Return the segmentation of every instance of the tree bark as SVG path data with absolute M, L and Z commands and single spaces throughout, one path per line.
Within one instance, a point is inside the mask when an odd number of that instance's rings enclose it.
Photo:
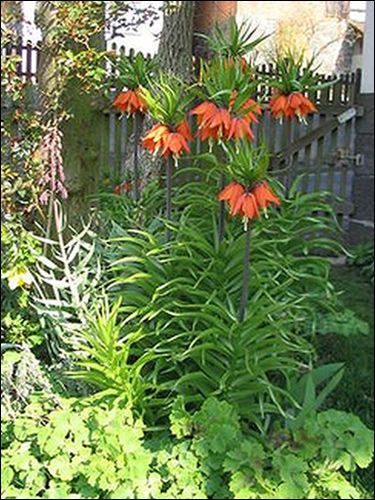
M 192 78 L 193 72 L 192 49 L 193 45 L 193 23 L 196 1 L 164 1 L 164 10 L 163 27 L 160 40 L 158 56 L 160 67 L 165 71 L 170 71 L 184 80 L 189 82 Z
M 15 37 L 22 37 L 23 18 L 24 20 L 23 9 L 23 1 L 2 1 L 1 4 L 1 17 L 2 23 L 4 23 L 7 29 L 10 30 Z

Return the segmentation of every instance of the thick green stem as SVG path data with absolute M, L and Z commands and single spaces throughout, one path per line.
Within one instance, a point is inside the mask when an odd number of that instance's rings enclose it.
M 289 146 L 293 141 L 292 125 L 292 121 L 290 120 L 285 120 L 284 127 L 284 138 L 283 140 L 285 149 L 286 148 L 290 147 Z M 288 156 L 287 161 L 287 168 L 286 173 L 287 171 L 286 180 L 286 192 L 288 195 L 293 180 L 293 176 L 292 167 L 293 156 Z
M 137 202 L 139 199 L 139 147 L 140 137 L 142 132 L 143 122 L 143 117 L 140 113 L 136 113 L 134 120 L 134 197 Z
M 219 213 L 218 228 L 219 242 L 223 242 L 222 241 L 224 237 L 225 221 L 225 202 L 221 200 L 219 207 Z M 221 173 L 220 177 L 219 186 L 221 192 L 224 188 L 225 186 L 225 177 L 224 173 Z
M 249 293 L 250 264 L 250 251 L 251 229 L 249 221 L 246 226 L 245 243 L 244 265 L 243 276 L 243 280 L 241 301 L 239 311 L 238 319 L 241 324 L 244 321 L 247 303 L 248 303 Z
M 172 218 L 172 175 L 173 165 L 171 156 L 166 161 L 166 219 L 171 222 Z M 166 237 L 167 242 L 169 242 L 171 237 L 171 231 L 167 226 Z

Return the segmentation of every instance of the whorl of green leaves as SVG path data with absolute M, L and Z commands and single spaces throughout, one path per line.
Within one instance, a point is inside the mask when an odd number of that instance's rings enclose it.
M 122 331 L 125 321 L 118 319 L 122 300 L 117 300 L 113 305 L 109 305 L 108 297 L 106 296 L 92 313 L 87 312 L 85 323 L 80 330 L 76 332 L 74 339 L 74 353 L 76 369 L 69 374 L 75 378 L 100 388 L 102 395 L 116 397 L 121 394 L 123 399 L 132 407 L 136 404 L 143 406 L 146 402 L 146 390 L 148 386 L 143 377 L 143 372 L 146 365 L 155 357 L 152 351 L 146 352 L 136 360 L 130 361 L 129 357 L 132 351 L 132 345 L 140 341 L 143 335 L 141 328 L 122 337 Z
M 181 80 L 172 74 L 166 73 L 161 73 L 154 79 L 148 81 L 147 88 L 142 86 L 142 93 L 148 107 L 148 112 L 154 120 L 163 124 L 171 126 L 175 126 L 181 122 L 185 117 L 193 98 L 192 89 Z
M 255 94 L 258 82 L 252 78 L 249 71 L 244 72 L 240 61 L 236 60 L 215 59 L 211 61 L 202 63 L 200 81 L 197 87 L 197 94 L 200 99 L 212 101 L 220 107 L 228 108 L 231 103 L 234 113 L 238 112 L 245 102 Z M 233 92 L 237 92 L 236 99 L 232 102 Z
M 228 22 L 226 27 L 224 28 L 217 24 L 210 35 L 198 34 L 198 35 L 206 40 L 209 48 L 215 54 L 224 57 L 240 57 L 244 56 L 253 50 L 270 35 L 262 35 L 255 38 L 254 37 L 259 27 L 254 27 L 250 24 L 252 23 L 244 22 L 238 25 L 234 17 L 231 17 Z
M 248 141 L 243 140 L 238 144 L 223 144 L 222 146 L 227 154 L 227 163 L 226 170 L 229 174 L 232 180 L 235 180 L 249 187 L 257 181 L 265 179 L 269 164 L 270 156 L 267 148 L 264 143 L 257 147 L 255 147 Z
M 304 53 L 296 54 L 289 50 L 276 54 L 275 61 L 276 78 L 271 78 L 268 83 L 271 86 L 278 89 L 285 94 L 289 94 L 295 92 L 302 92 L 319 90 L 333 85 L 338 80 L 334 80 L 324 83 L 318 83 L 321 77 L 315 72 L 319 69 L 316 65 L 316 59 L 314 56 L 307 61 Z
M 118 57 L 115 63 L 115 68 L 118 72 L 118 81 L 121 86 L 134 90 L 139 87 L 143 87 L 147 86 L 149 78 L 151 78 L 155 71 L 156 67 L 156 63 L 154 59 L 145 58 L 142 53 L 138 53 L 135 57 L 128 57 L 121 55 Z

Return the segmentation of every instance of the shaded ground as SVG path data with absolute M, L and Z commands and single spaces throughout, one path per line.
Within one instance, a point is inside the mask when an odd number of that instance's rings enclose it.
M 336 335 L 320 336 L 318 351 L 323 362 L 345 361 L 346 369 L 342 381 L 331 396 L 328 406 L 341 410 L 349 411 L 359 416 L 369 428 L 374 428 L 374 287 L 366 278 L 360 275 L 358 267 L 338 267 L 333 269 L 332 280 L 339 290 L 343 291 L 342 299 L 345 305 L 370 325 L 370 334 L 366 336 L 362 335 L 355 335 L 348 337 L 340 337 Z M 373 467 L 360 473 L 361 481 L 368 491 L 374 491 Z

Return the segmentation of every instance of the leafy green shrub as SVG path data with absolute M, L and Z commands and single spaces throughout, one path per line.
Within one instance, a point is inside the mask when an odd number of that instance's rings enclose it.
M 181 222 L 181 234 L 175 243 L 166 246 L 150 233 L 129 230 L 126 236 L 115 237 L 109 244 L 108 260 L 112 263 L 108 292 L 113 301 L 120 297 L 123 305 L 120 310 L 119 320 L 122 324 L 121 338 L 125 345 L 133 332 L 141 330 L 141 335 L 131 349 L 131 358 L 134 363 L 146 352 L 154 355 L 155 359 L 146 372 L 146 379 L 153 383 L 156 391 L 155 398 L 150 399 L 150 405 L 156 404 L 165 412 L 177 391 L 199 402 L 212 393 L 219 394 L 243 408 L 251 419 L 258 422 L 259 404 L 263 414 L 271 410 L 277 411 L 278 397 L 284 397 L 284 391 L 277 386 L 275 379 L 277 374 L 282 378 L 299 366 L 298 357 L 308 356 L 310 344 L 290 331 L 295 321 L 284 312 L 295 303 L 286 297 L 279 301 L 284 288 L 278 287 L 268 293 L 260 289 L 251 300 L 248 317 L 242 325 L 238 323 L 233 305 L 238 292 L 238 283 L 229 284 L 223 277 L 225 267 L 230 265 L 237 250 L 229 246 L 217 252 L 199 233 L 193 235 L 193 228 Z M 109 357 L 102 365 L 104 370 L 110 366 Z
M 38 316 L 30 307 L 30 290 L 33 285 L 33 277 L 31 272 L 40 251 L 40 245 L 31 232 L 27 231 L 18 223 L 14 221 L 8 221 L 2 224 L 1 233 L 1 315 L 1 334 L 2 342 L 16 344 L 27 342 L 30 346 L 39 345 L 43 340 L 43 335 Z
M 132 202 L 124 199 L 125 212 L 116 211 L 112 221 L 112 231 L 107 241 L 92 240 L 88 228 L 70 241 L 53 245 L 53 258 L 41 261 L 38 281 L 43 291 L 47 285 L 53 288 L 53 298 L 39 297 L 39 308 L 44 317 L 52 317 L 58 343 L 66 349 L 71 360 L 82 364 L 74 373 L 109 394 L 128 395 L 129 400 L 138 401 L 153 421 L 164 418 L 177 393 L 198 405 L 211 395 L 223 398 L 233 404 L 264 432 L 269 424 L 269 414 L 284 413 L 285 401 L 299 407 L 287 390 L 290 377 L 307 370 L 313 350 L 305 319 L 314 317 L 317 306 L 334 309 L 336 298 L 329 280 L 329 262 L 314 252 L 321 247 L 335 251 L 340 248 L 332 238 L 316 236 L 321 231 L 335 235 L 336 228 L 331 209 L 322 194 L 301 195 L 294 186 L 279 212 L 258 222 L 252 231 L 250 297 L 246 320 L 239 324 L 236 313 L 241 291 L 244 237 L 240 226 L 235 223 L 227 224 L 225 241 L 218 243 L 216 227 L 216 203 L 214 197 L 207 197 L 208 185 L 191 182 L 178 188 L 174 196 L 177 223 L 170 226 L 175 236 L 170 243 L 165 243 L 165 221 L 157 217 L 161 199 L 155 186 L 151 187 L 147 201 L 148 211 L 131 211 Z M 111 319 L 103 320 L 95 307 L 103 294 L 114 304 L 120 303 L 113 328 Z M 135 387 L 128 377 L 137 382 L 136 394 L 131 392 Z M 110 202 L 107 206 L 107 218 L 112 206 Z M 317 210 L 331 215 L 316 215 Z M 100 247 L 101 254 L 94 250 L 94 245 Z M 120 213 L 124 220 L 116 218 Z
M 142 445 L 143 427 L 140 421 L 134 421 L 130 411 L 116 406 L 109 410 L 96 403 L 89 405 L 81 404 L 75 400 L 60 400 L 58 406 L 51 405 L 49 401 L 36 400 L 7 428 L 9 445 L 3 452 L 2 466 L 3 488 L 3 498 L 151 498 L 153 483 L 147 480 L 149 466 L 152 456 Z
M 174 237 L 171 243 L 165 244 L 162 220 L 153 219 L 145 229 L 122 229 L 118 220 L 114 221 L 112 237 L 108 239 L 106 255 L 109 280 L 107 288 L 113 299 L 122 298 L 125 327 L 122 336 L 141 326 L 145 335 L 139 343 L 139 352 L 152 351 L 159 355 L 151 375 L 160 393 L 160 405 L 166 407 L 165 394 L 176 390 L 193 401 L 202 401 L 211 394 L 220 395 L 235 405 L 262 429 L 265 424 L 265 413 L 283 411 L 281 401 L 289 395 L 283 391 L 285 381 L 308 360 L 312 350 L 305 327 L 306 318 L 314 317 L 317 305 L 334 309 L 336 300 L 333 288 L 329 282 L 329 261 L 313 252 L 322 247 L 336 251 L 339 247 L 332 238 L 315 236 L 320 231 L 336 232 L 331 217 L 314 215 L 317 209 L 332 214 L 332 209 L 324 203 L 324 194 L 302 195 L 294 189 L 279 211 L 272 218 L 257 222 L 252 231 L 250 295 L 247 318 L 241 325 L 236 318 L 236 307 L 239 302 L 242 274 L 244 234 L 236 224 L 228 224 L 226 240 L 219 245 L 215 224 L 216 203 L 207 194 L 208 187 L 201 183 L 182 185 L 173 197 L 178 210 L 178 223 L 172 226 Z
M 370 242 L 358 244 L 355 248 L 351 249 L 350 255 L 348 261 L 350 265 L 360 267 L 360 272 L 365 276 L 374 284 L 374 245 Z
M 355 312 L 349 309 L 344 309 L 346 310 L 332 312 L 318 313 L 316 320 L 312 328 L 319 334 L 325 335 L 328 334 L 336 334 L 340 336 L 347 337 L 354 335 L 368 335 L 370 330 L 369 324 L 358 317 Z
M 2 498 L 166 498 L 280 498 L 367 498 L 347 476 L 358 467 L 367 467 L 372 455 L 373 434 L 353 415 L 331 410 L 307 419 L 302 429 L 295 433 L 275 429 L 267 440 L 245 431 L 236 411 L 228 403 L 209 398 L 195 414 L 186 411 L 182 399 L 177 400 L 170 417 L 172 434 L 148 433 L 140 419 L 135 419 L 129 407 L 118 401 L 109 407 L 98 400 L 72 400 L 60 399 L 57 404 L 43 398 L 35 398 L 15 420 L 2 417 Z
M 293 432 L 275 428 L 270 437 L 264 440 L 256 436 L 244 434 L 236 412 L 226 403 L 209 398 L 195 415 L 189 420 L 186 413 L 182 415 L 181 402 L 176 403 L 177 411 L 171 412 L 172 430 L 179 435 L 192 436 L 192 448 L 202 461 L 202 470 L 208 475 L 207 490 L 210 498 L 356 498 L 361 498 L 362 493 L 347 480 L 343 472 L 353 472 L 357 466 L 363 468 L 370 464 L 373 451 L 373 434 L 356 416 L 331 410 L 307 418 L 300 430 Z M 177 425 L 182 418 L 184 432 Z M 225 491 L 229 486 L 229 494 L 225 495 Z

